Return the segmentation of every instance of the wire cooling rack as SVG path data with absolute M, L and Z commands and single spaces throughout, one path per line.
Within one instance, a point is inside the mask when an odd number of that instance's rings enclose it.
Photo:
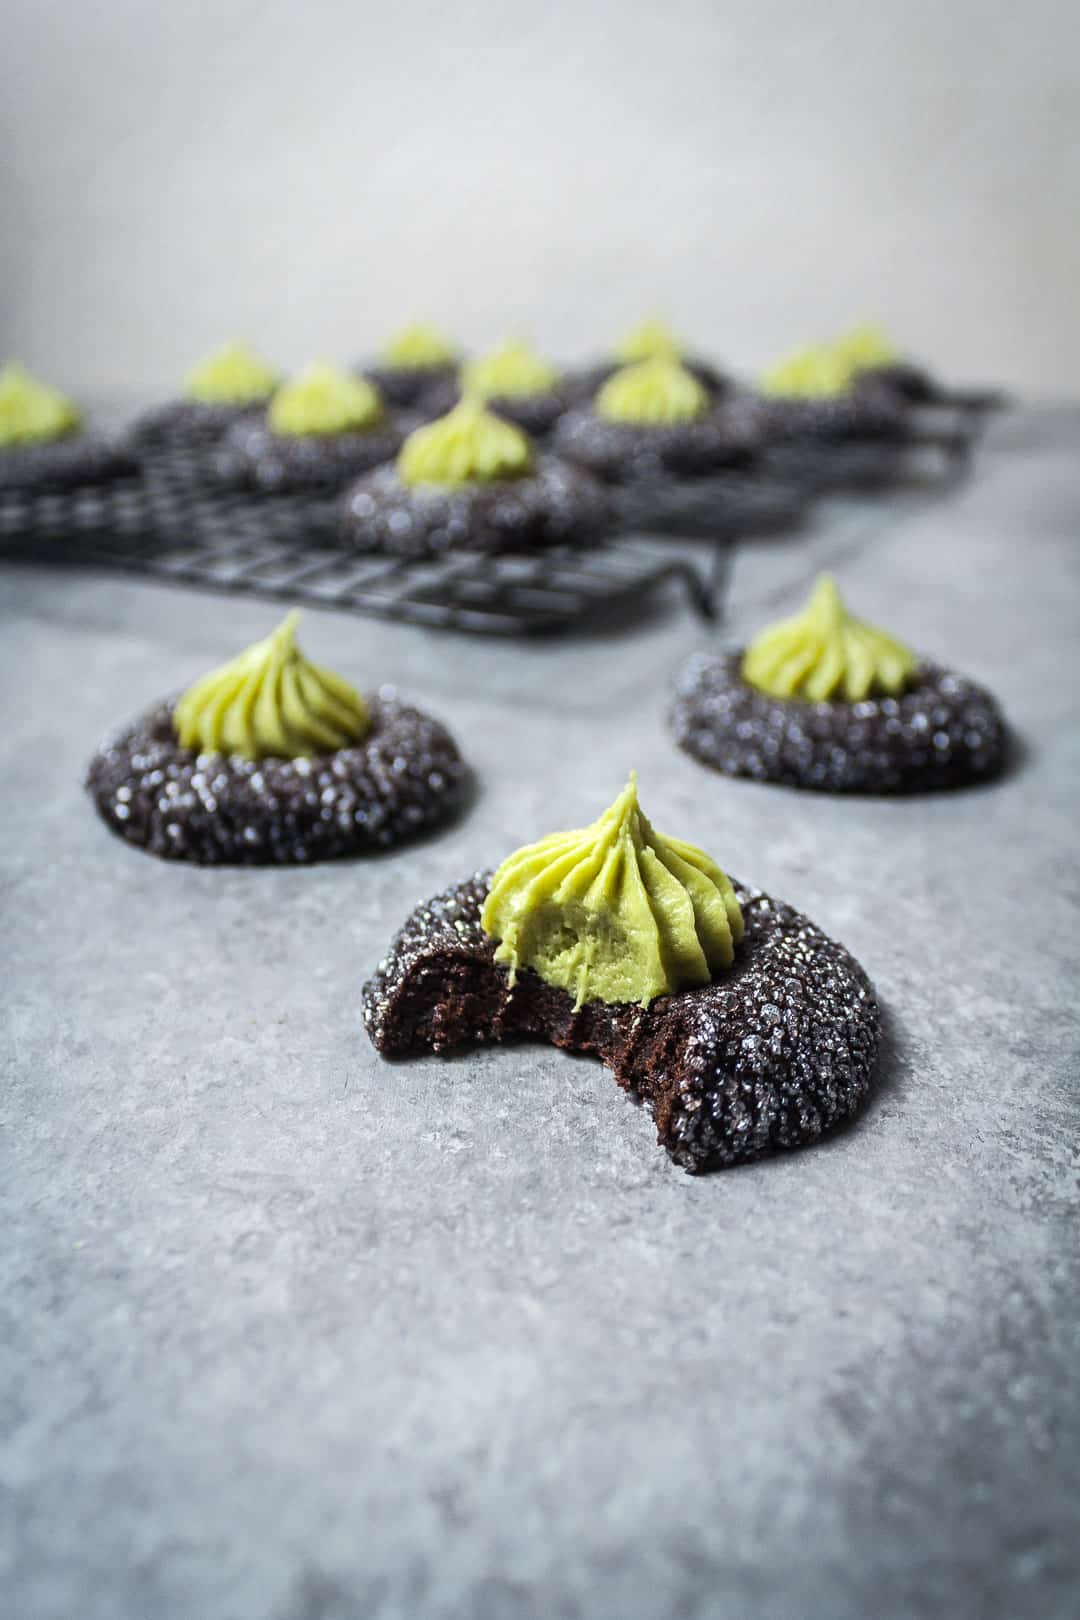
M 586 548 L 561 547 L 519 554 L 449 552 L 435 560 L 356 555 L 339 543 L 337 499 L 322 493 L 257 493 L 221 480 L 211 451 L 164 446 L 145 451 L 139 475 L 93 485 L 38 491 L 0 490 L 0 555 L 105 566 L 191 586 L 276 597 L 426 625 L 508 635 L 590 626 L 641 609 L 664 588 L 681 588 L 702 618 L 716 617 L 723 597 L 732 545 L 744 536 L 793 526 L 813 497 L 831 488 L 896 482 L 905 479 L 914 452 L 935 456 L 939 474 L 961 471 L 971 444 L 971 433 L 954 431 L 899 445 L 799 446 L 769 452 L 754 466 L 705 478 L 629 487 L 616 493 L 620 538 Z
M 517 634 L 581 627 L 636 609 L 667 585 L 684 589 L 693 608 L 706 619 L 715 616 L 724 572 L 709 546 L 689 554 L 661 539 L 621 539 L 587 548 L 560 547 L 524 554 L 450 552 L 434 560 L 351 554 L 339 544 L 337 500 L 322 494 L 257 494 L 221 482 L 205 452 L 168 448 L 147 454 L 139 476 L 65 490 L 0 492 L 0 555 L 106 566 L 185 585 L 269 596 L 426 625 L 497 634 Z
M 613 492 L 618 522 L 624 531 L 723 541 L 778 532 L 796 526 L 806 509 L 813 489 L 797 468 L 792 474 L 780 469 L 775 474 L 762 467 L 732 470 L 708 477 L 662 480 L 649 480 L 616 487 Z
M 760 461 L 760 473 L 769 485 L 787 482 L 800 488 L 806 496 L 842 491 L 865 492 L 908 485 L 944 486 L 966 475 L 984 421 L 968 409 L 933 407 L 911 411 L 907 429 L 903 436 L 832 441 L 808 438 L 769 446 Z

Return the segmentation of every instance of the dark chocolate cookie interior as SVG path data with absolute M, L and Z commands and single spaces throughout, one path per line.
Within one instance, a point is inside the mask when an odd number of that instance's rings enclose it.
M 375 1047 L 387 1056 L 446 1051 L 477 1042 L 529 1036 L 602 1059 L 622 1087 L 648 1104 L 661 1143 L 676 1162 L 692 1173 L 730 1165 L 770 1152 L 806 1145 L 854 1113 L 869 1090 L 880 1034 L 880 1014 L 868 977 L 849 953 L 790 907 L 736 884 L 746 931 L 732 968 L 713 984 L 659 998 L 648 1008 L 591 1001 L 576 1011 L 571 996 L 526 970 L 511 984 L 507 970 L 494 960 L 495 943 L 481 929 L 480 913 L 492 874 L 481 873 L 421 906 L 410 916 L 363 993 L 364 1022 Z
M 741 675 L 742 650 L 719 656 L 700 655 L 691 661 L 678 680 L 670 721 L 678 743 L 698 760 L 729 775 L 833 792 L 898 793 L 945 789 L 983 780 L 1000 773 L 1006 760 L 1007 730 L 997 702 L 986 690 L 962 676 L 927 661 L 920 663 L 913 686 L 898 697 L 874 697 L 861 702 L 818 703 L 773 697 L 749 685 Z
M 362 743 L 314 758 L 249 760 L 220 754 L 202 755 L 181 747 L 174 733 L 171 703 L 163 703 L 106 745 L 92 758 L 86 785 L 102 818 L 118 836 L 163 858 L 207 864 L 296 864 L 388 848 L 448 819 L 462 806 L 469 772 L 450 734 L 437 720 L 385 693 L 367 696 L 372 725 Z

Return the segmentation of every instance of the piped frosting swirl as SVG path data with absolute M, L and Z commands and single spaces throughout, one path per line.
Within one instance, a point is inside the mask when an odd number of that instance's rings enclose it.
M 911 684 L 918 660 L 907 647 L 884 632 L 849 615 L 831 575 L 819 576 L 803 611 L 764 630 L 749 646 L 742 661 L 742 677 L 751 685 L 772 696 L 818 702 L 835 701 L 858 702 L 874 695 L 898 695 Z
M 685 347 L 669 325 L 661 319 L 655 317 L 646 320 L 623 336 L 616 346 L 614 352 L 617 358 L 627 364 L 650 359 L 681 360 L 685 354 Z
M 489 354 L 469 361 L 462 367 L 462 383 L 470 392 L 482 398 L 515 398 L 548 393 L 559 384 L 559 373 L 525 340 L 513 339 Z
M 383 362 L 393 367 L 404 369 L 423 369 L 453 365 L 457 358 L 454 348 L 438 329 L 425 323 L 413 323 L 403 328 L 390 338 L 383 352 Z
M 899 353 L 887 336 L 879 327 L 863 323 L 835 341 L 832 347 L 834 352 L 853 374 L 866 370 L 892 365 L 898 361 Z
M 488 411 L 480 399 L 467 394 L 449 413 L 408 435 L 395 463 L 400 481 L 411 486 L 426 484 L 453 487 L 518 479 L 532 472 L 534 464 L 531 442 L 525 432 Z
M 370 717 L 362 696 L 338 674 L 311 663 L 298 648 L 295 637 L 299 614 L 294 611 L 268 636 L 192 685 L 174 706 L 173 721 L 181 746 L 202 753 L 224 753 L 252 760 L 273 757 L 289 759 L 331 753 L 362 740 L 370 728 Z
M 279 388 L 271 400 L 267 415 L 268 423 L 273 432 L 286 436 L 326 436 L 371 430 L 382 422 L 385 413 L 381 394 L 367 379 L 345 373 L 326 363 L 315 363 L 308 366 L 298 377 Z
M 789 355 L 764 374 L 760 389 L 766 395 L 785 398 L 822 399 L 839 397 L 850 391 L 854 373 L 850 362 L 831 345 L 818 345 L 801 349 Z
M 202 404 L 241 404 L 253 403 L 269 397 L 278 385 L 278 375 L 249 345 L 231 340 L 202 359 L 188 374 L 185 385 L 187 397 Z
M 571 992 L 578 1008 L 590 1000 L 647 1005 L 658 996 L 705 983 L 730 966 L 743 932 L 743 917 L 730 880 L 706 854 L 692 845 L 656 832 L 638 803 L 636 773 L 631 773 L 627 786 L 605 813 L 585 829 L 553 834 L 512 854 L 496 871 L 481 915 L 482 928 L 499 942 L 494 959 L 510 969 L 511 980 L 520 969 L 531 969 L 548 983 Z
M 594 407 L 597 415 L 611 421 L 650 424 L 676 424 L 698 420 L 710 410 L 709 392 L 696 377 L 676 360 L 657 358 L 640 361 L 621 369 L 608 378 L 597 393 Z
M 0 446 L 12 447 L 56 440 L 74 431 L 80 423 L 81 415 L 76 405 L 61 392 L 37 380 L 19 362 L 12 362 L 0 370 Z

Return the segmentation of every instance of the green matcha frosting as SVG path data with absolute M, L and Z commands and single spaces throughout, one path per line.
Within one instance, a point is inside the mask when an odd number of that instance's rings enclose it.
M 342 676 L 309 662 L 296 645 L 295 635 L 299 614 L 292 611 L 274 632 L 192 685 L 177 702 L 173 718 L 180 745 L 204 753 L 218 752 L 255 760 L 271 756 L 288 759 L 330 753 L 360 741 L 371 727 L 365 701 Z
M 686 350 L 670 327 L 660 319 L 653 318 L 645 321 L 625 335 L 615 347 L 615 356 L 627 364 L 648 359 L 681 360 Z
M 881 329 L 875 326 L 865 324 L 853 329 L 832 344 L 834 354 L 855 373 L 872 368 L 891 365 L 899 359 L 898 351 Z
M 819 576 L 804 611 L 766 629 L 749 645 L 742 662 L 742 676 L 750 684 L 772 696 L 817 702 L 832 701 L 858 702 L 872 695 L 898 695 L 910 684 L 918 663 L 911 650 L 879 629 L 853 618 L 847 611 L 831 575 Z
M 530 439 L 522 430 L 489 412 L 478 398 L 467 394 L 448 414 L 408 435 L 397 459 L 397 472 L 402 482 L 409 485 L 431 484 L 457 488 L 472 483 L 489 483 L 528 476 L 534 466 Z
M 232 341 L 226 343 L 198 363 L 187 376 L 185 392 L 190 399 L 207 404 L 247 404 L 268 398 L 278 385 L 279 377 L 255 351 L 243 343 Z
M 489 354 L 470 361 L 462 368 L 462 383 L 469 391 L 483 398 L 528 396 L 550 392 L 559 383 L 559 373 L 535 351 L 531 345 L 522 340 L 511 340 Z
M 599 416 L 612 421 L 657 424 L 673 424 L 698 420 L 710 409 L 710 397 L 704 385 L 677 361 L 656 357 L 629 365 L 614 373 L 600 388 L 595 398 L 595 410 Z
M 12 362 L 0 370 L 0 446 L 17 446 L 51 441 L 67 435 L 78 427 L 82 416 L 75 404 L 60 392 L 38 381 L 17 362 Z
M 481 916 L 483 929 L 499 943 L 494 958 L 510 969 L 512 981 L 518 969 L 532 968 L 543 980 L 574 994 L 576 1008 L 590 1000 L 647 1005 L 657 996 L 705 983 L 730 965 L 743 932 L 743 918 L 730 881 L 708 856 L 692 845 L 657 833 L 638 804 L 636 773 L 631 773 L 627 787 L 599 819 L 582 830 L 553 834 L 512 854 L 496 871 Z
M 279 388 L 272 398 L 268 413 L 269 425 L 274 432 L 287 436 L 330 435 L 370 430 L 381 422 L 384 414 L 383 400 L 377 389 L 366 379 L 343 372 L 325 363 L 316 363 L 308 366 L 298 377 Z
M 406 369 L 419 369 L 453 365 L 458 357 L 447 339 L 435 328 L 423 323 L 414 323 L 403 328 L 389 340 L 383 353 L 383 361 L 392 367 Z
M 849 391 L 853 377 L 852 364 L 832 346 L 821 345 L 802 349 L 787 357 L 765 374 L 761 385 L 763 393 L 773 396 L 810 399 L 839 397 Z

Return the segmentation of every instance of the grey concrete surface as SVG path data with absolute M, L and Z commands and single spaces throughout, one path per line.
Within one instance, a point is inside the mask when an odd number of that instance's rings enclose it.
M 826 558 L 860 610 L 994 686 L 1024 743 L 1021 766 L 999 785 L 930 800 L 844 802 L 720 780 L 677 753 L 660 725 L 673 670 L 706 635 L 677 604 L 630 634 L 534 645 L 490 644 L 313 612 L 303 630 L 311 652 L 360 681 L 392 680 L 451 721 L 479 776 L 475 807 L 452 831 L 392 857 L 299 871 L 208 872 L 159 864 L 109 837 L 79 790 L 82 764 L 102 732 L 267 629 L 267 607 L 76 572 L 11 567 L 3 573 L 3 966 L 0 1611 L 11 1620 L 729 1620 L 1062 1620 L 1077 1613 L 1080 1428 L 1077 1231 L 1077 563 L 1080 526 L 1080 412 L 1015 417 L 996 429 L 969 485 L 942 497 L 831 503 L 803 536 L 749 546 L 737 560 L 726 639 L 790 604 Z M 890 1036 L 878 1094 L 857 1125 L 814 1150 L 694 1181 L 657 1152 L 649 1122 L 595 1064 L 531 1046 L 387 1067 L 359 1028 L 357 987 L 414 901 L 540 832 L 592 817 L 636 766 L 653 819 L 810 913 L 863 959 L 888 1011 Z

